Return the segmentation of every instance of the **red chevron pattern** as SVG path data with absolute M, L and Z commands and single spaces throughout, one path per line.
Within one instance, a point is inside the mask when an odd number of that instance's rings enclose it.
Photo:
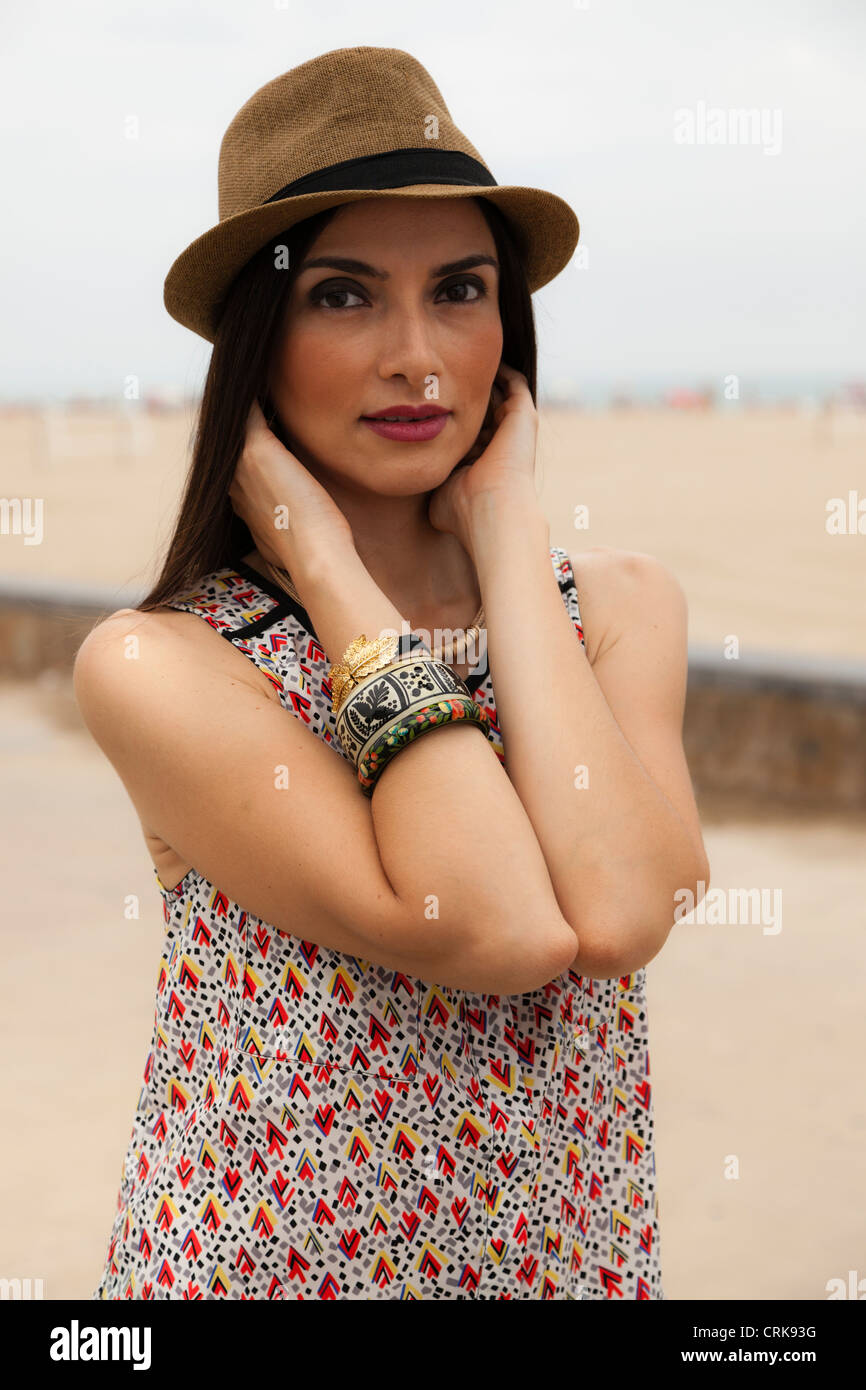
M 617 979 L 590 979 L 567 972 L 532 993 L 507 997 L 468 994 L 331 951 L 256 919 L 192 868 L 174 890 L 161 885 L 166 935 L 156 978 L 154 1026 L 96 1299 L 662 1299 L 645 971 Z M 284 708 L 343 756 L 330 706 L 326 656 L 298 612 L 271 588 L 225 568 L 172 606 L 200 615 L 262 670 L 279 693 Z M 579 640 L 584 640 L 573 573 L 566 551 L 551 548 L 551 562 Z M 490 673 L 472 693 L 492 717 L 487 735 L 502 754 Z

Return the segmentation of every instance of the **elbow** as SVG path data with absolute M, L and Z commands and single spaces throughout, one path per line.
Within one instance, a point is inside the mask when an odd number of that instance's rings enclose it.
M 587 932 L 578 937 L 579 946 L 570 968 L 577 974 L 596 979 L 622 978 L 642 968 L 660 952 L 665 943 L 673 922 L 652 929 L 644 918 L 638 925 L 633 922 L 612 927 L 603 935 Z
M 690 910 L 703 898 L 709 885 L 710 867 L 704 854 L 690 863 L 687 873 L 680 876 L 672 888 L 670 879 L 653 890 L 635 894 L 644 909 L 636 919 L 634 911 L 572 928 L 579 946 L 570 968 L 576 973 L 599 979 L 621 978 L 643 968 L 662 950 L 674 925 L 683 912 L 681 905 L 685 894 Z
M 543 923 L 539 917 L 523 915 L 517 919 L 501 917 L 478 937 L 479 925 L 478 920 L 463 935 L 458 949 L 451 951 L 449 962 L 441 961 L 439 978 L 444 982 L 472 992 L 508 996 L 534 992 L 571 970 L 578 944 L 574 932 L 560 914 L 554 913 Z
M 615 942 L 602 939 L 586 939 L 580 943 L 577 953 L 570 965 L 571 971 L 588 978 L 601 979 L 621 978 L 633 973 L 647 964 L 649 960 L 661 950 L 667 933 L 658 938 L 648 938 L 645 932 L 641 936 L 627 941 L 623 934 L 618 934 Z

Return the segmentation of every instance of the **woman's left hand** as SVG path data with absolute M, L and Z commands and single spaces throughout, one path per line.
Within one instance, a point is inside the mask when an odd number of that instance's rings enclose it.
M 455 534 L 469 552 L 468 530 L 472 509 L 483 494 L 506 494 L 531 505 L 535 504 L 534 470 L 538 423 L 538 417 L 525 375 L 501 362 L 495 384 L 504 387 L 504 396 L 493 412 L 494 431 L 482 431 L 467 460 L 458 464 L 446 480 L 432 492 L 428 507 L 428 517 L 434 529 Z M 482 450 L 473 460 L 470 456 L 482 444 Z M 485 435 L 490 438 L 483 448 Z

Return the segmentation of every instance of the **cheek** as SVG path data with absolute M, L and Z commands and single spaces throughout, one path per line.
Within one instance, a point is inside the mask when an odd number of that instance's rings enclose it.
M 497 318 L 479 329 L 465 345 L 459 370 L 461 379 L 469 391 L 487 394 L 491 380 L 497 370 L 501 360 L 503 341 L 501 321 Z
M 481 428 L 489 406 L 491 384 L 501 363 L 503 340 L 501 322 L 497 316 L 495 322 L 478 330 L 464 345 L 465 350 L 460 354 L 460 360 L 452 363 L 455 376 L 460 383 L 459 393 L 464 405 L 464 423 L 472 435 Z
M 323 412 L 330 418 L 333 407 L 340 403 L 344 409 L 348 392 L 352 390 L 353 368 L 351 356 L 343 350 L 336 350 L 332 336 L 314 331 L 297 331 L 285 346 L 279 360 L 278 375 L 285 398 L 291 401 L 299 416 L 316 414 L 321 421 Z

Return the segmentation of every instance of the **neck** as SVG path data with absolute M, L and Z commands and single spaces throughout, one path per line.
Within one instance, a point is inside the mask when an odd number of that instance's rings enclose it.
M 438 531 L 430 524 L 427 513 L 430 493 L 397 497 L 384 497 L 347 488 L 344 481 L 329 478 L 326 485 L 329 493 L 350 524 L 356 550 L 371 577 L 388 597 L 402 609 L 427 611 L 439 605 L 468 602 L 473 612 L 480 604 L 480 591 L 472 559 L 456 536 Z

